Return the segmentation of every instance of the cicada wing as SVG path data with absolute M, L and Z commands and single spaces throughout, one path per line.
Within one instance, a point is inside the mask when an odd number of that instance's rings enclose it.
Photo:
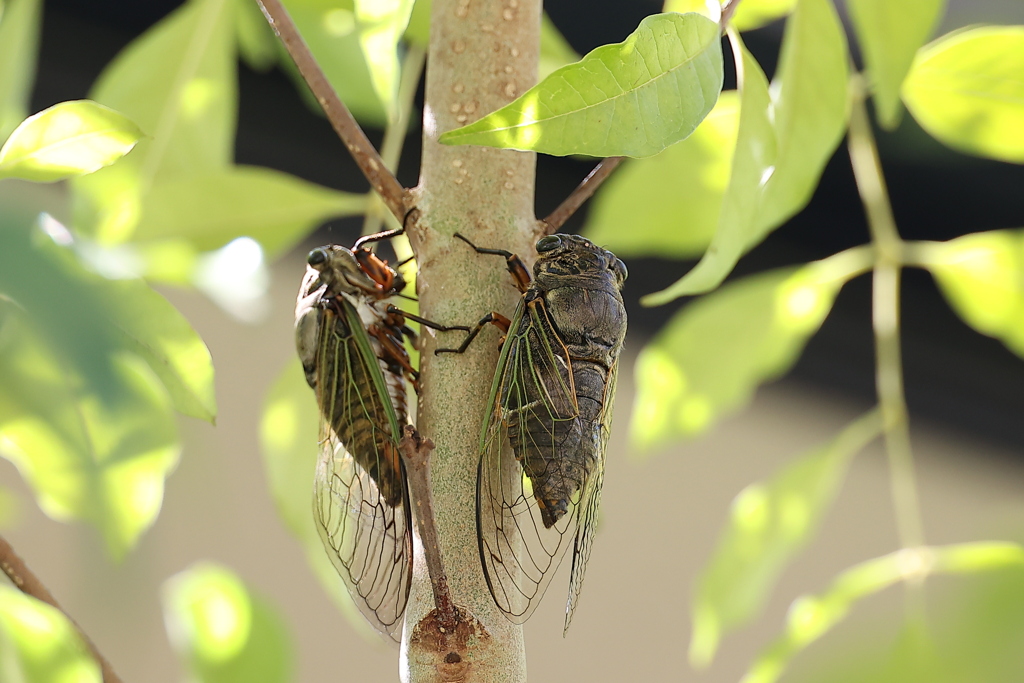
M 403 617 L 411 586 L 413 556 L 411 514 L 404 469 L 398 454 L 398 417 L 390 399 L 377 358 L 355 313 L 346 308 L 340 316 L 329 309 L 324 310 L 317 367 L 317 392 L 321 405 L 320 451 L 314 483 L 314 516 L 324 547 L 362 614 L 376 629 L 396 642 L 400 640 Z
M 579 492 L 587 487 L 574 467 L 564 467 L 562 449 L 568 433 L 570 437 L 579 418 L 569 356 L 549 321 L 541 300 L 520 304 L 503 348 L 492 389 L 487 422 L 482 435 L 477 494 L 478 539 L 483 570 L 496 605 L 513 622 L 520 623 L 528 619 L 539 603 L 564 554 L 576 536 L 579 523 Z M 560 498 L 564 509 L 555 510 L 551 501 Z
M 590 556 L 598 522 L 598 518 L 604 474 L 607 448 L 610 436 L 612 415 L 618 367 L 617 361 L 609 370 L 602 406 L 599 415 L 597 457 L 594 467 L 583 488 L 578 505 L 579 515 L 578 529 L 574 540 L 569 592 L 567 601 L 563 635 L 567 632 L 573 617 L 582 588 L 586 566 Z

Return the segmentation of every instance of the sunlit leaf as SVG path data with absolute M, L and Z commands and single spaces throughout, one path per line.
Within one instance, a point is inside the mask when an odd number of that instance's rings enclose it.
M 734 90 L 722 94 L 712 111 L 688 138 L 649 158 L 626 161 L 601 187 L 590 208 L 585 234 L 594 241 L 622 256 L 692 257 L 702 253 L 710 241 L 718 224 L 724 193 L 729 180 L 739 118 L 738 99 Z
M 359 41 L 370 70 L 371 81 L 378 96 L 392 120 L 397 114 L 395 108 L 401 69 L 397 50 L 399 42 L 408 24 L 413 6 L 413 0 L 354 0 L 355 14 L 359 32 Z
M 361 47 L 353 0 L 284 0 L 285 5 L 332 86 L 356 118 L 364 123 L 383 126 L 387 120 L 384 107 L 374 88 L 370 71 Z M 288 57 L 282 54 L 281 62 L 312 109 L 318 113 L 323 111 Z
M 713 658 L 721 637 L 747 622 L 761 610 L 782 571 L 796 553 L 816 534 L 820 521 L 838 492 L 851 458 L 881 433 L 881 423 L 878 413 L 873 411 L 851 424 L 831 442 L 812 451 L 787 465 L 769 480 L 748 485 L 733 501 L 729 523 L 720 538 L 716 552 L 703 571 L 698 583 L 693 611 L 693 628 L 690 646 L 690 661 L 696 666 L 705 667 Z
M 571 63 L 578 61 L 580 57 L 561 34 L 548 15 L 544 13 L 541 18 L 540 37 L 540 55 L 538 68 L 539 78 L 543 79 L 559 68 Z
M 730 24 L 738 30 L 745 31 L 759 28 L 773 21 L 780 19 L 792 12 L 797 4 L 797 0 L 743 0 L 738 6 Z
M 847 6 L 863 53 L 867 73 L 871 83 L 877 119 L 884 128 L 894 129 L 901 118 L 900 89 L 918 50 L 932 34 L 944 12 L 946 0 L 848 0 Z
M 912 114 L 924 129 L 943 143 L 964 152 L 1016 163 L 1024 163 L 1024 65 L 1024 26 L 987 26 L 946 35 L 920 51 L 903 87 L 903 98 Z
M 88 100 L 79 100 L 59 103 L 28 118 L 15 129 L 0 150 L 0 178 L 12 177 L 41 182 L 50 182 L 94 172 L 115 162 L 132 150 L 143 134 L 132 121 L 112 109 Z
M 647 451 L 670 440 L 702 433 L 722 416 L 747 402 L 759 384 L 784 374 L 794 363 L 808 338 L 818 330 L 843 282 L 871 266 L 867 252 L 846 252 L 802 267 L 774 270 L 734 281 L 684 307 L 638 356 L 636 370 L 637 392 L 631 424 L 632 441 L 639 448 Z
M 141 241 L 158 240 L 174 238 L 187 240 L 196 250 L 205 251 L 221 247 L 237 237 L 248 236 L 258 241 L 271 257 L 294 246 L 320 224 L 330 218 L 361 213 L 366 208 L 366 197 L 329 189 L 272 169 L 257 167 L 239 166 L 231 169 L 181 178 L 154 187 L 143 204 L 135 238 Z
M 753 64 L 748 125 L 744 127 L 741 107 L 741 139 L 747 142 L 734 153 L 745 163 L 733 166 L 733 176 L 715 237 L 700 264 L 669 289 L 646 298 L 643 303 L 654 306 L 682 295 L 705 292 L 720 284 L 736 264 L 740 256 L 759 244 L 768 234 L 808 204 L 824 168 L 845 132 L 847 117 L 847 49 L 842 27 L 831 3 L 826 0 L 801 0 L 786 25 L 778 69 L 770 90 L 770 104 L 766 112 L 761 108 L 765 106 L 764 75 L 751 57 L 743 58 Z
M 102 683 L 101 671 L 89 652 L 77 631 L 68 618 L 58 610 L 7 585 L 0 585 L 0 680 L 12 683 Z
M 1019 355 L 1024 356 L 1024 232 L 1003 230 L 971 234 L 934 247 L 934 251 L 928 260 L 928 267 L 952 307 L 965 321 L 979 332 L 1000 339 L 1006 346 Z
M 112 243 L 128 240 L 134 231 L 144 197 L 154 185 L 224 168 L 232 163 L 237 104 L 234 41 L 234 3 L 227 0 L 190 0 L 130 44 L 108 65 L 91 92 L 91 98 L 128 116 L 148 135 L 123 162 L 74 181 L 75 201 L 75 226 L 103 242 Z
M 324 550 L 312 513 L 313 482 L 318 450 L 319 428 L 319 411 L 314 394 L 307 383 L 300 361 L 295 356 L 286 366 L 268 392 L 260 428 L 261 449 L 270 490 L 279 514 L 289 530 L 301 543 L 311 569 L 325 590 L 348 618 L 351 625 L 367 637 L 375 639 L 376 635 L 355 608 L 341 579 Z
M 236 4 L 235 15 L 235 27 L 239 56 L 253 69 L 259 71 L 267 71 L 277 63 L 279 55 L 278 40 L 263 14 L 256 0 L 234 0 Z
M 243 582 L 230 570 L 212 563 L 198 563 L 167 580 L 163 587 L 162 598 L 165 621 L 170 639 L 179 656 L 199 683 L 284 683 L 292 679 L 292 646 L 287 628 L 279 612 L 262 598 L 251 593 Z
M 32 83 L 35 72 L 41 15 L 41 0 L 9 0 L 0 11 L 0 141 L 4 140 L 27 115 Z
M 2 317 L 3 338 L 0 353 L 0 454 L 13 462 L 34 490 L 40 506 L 50 517 L 64 521 L 75 519 L 89 521 L 101 530 L 111 555 L 119 559 L 154 521 L 161 507 L 164 477 L 176 466 L 179 450 L 176 426 L 170 402 L 152 371 L 139 359 L 123 354 L 112 359 L 111 369 L 118 383 L 118 392 L 105 397 L 89 387 L 78 374 L 51 352 L 23 317 L 8 305 Z
M 404 39 L 425 49 L 429 43 L 430 16 L 432 4 L 430 0 L 415 0 L 413 8 L 404 36 Z
M 1024 567 L 1024 549 L 1016 544 L 1001 542 L 978 542 L 949 546 L 914 548 L 905 549 L 858 564 L 839 575 L 825 592 L 817 596 L 803 596 L 794 601 L 789 610 L 785 633 L 761 654 L 740 683 L 773 683 L 779 679 L 791 659 L 845 618 L 858 601 L 902 581 L 922 579 L 930 574 L 967 571 L 972 572 Z
M 688 136 L 711 110 L 721 90 L 723 71 L 718 24 L 694 13 L 649 15 L 623 43 L 597 47 L 580 61 L 557 70 L 512 103 L 467 126 L 442 134 L 439 139 L 444 144 L 471 144 L 537 151 L 555 155 L 582 154 L 597 156 L 650 156 Z
M 776 140 L 770 116 L 770 103 L 767 80 L 757 62 L 742 45 L 737 34 L 734 39 L 740 46 L 743 60 L 738 60 L 738 67 L 741 78 L 739 126 L 730 179 L 724 197 L 717 230 L 707 251 L 699 263 L 681 279 L 665 290 L 644 297 L 641 302 L 646 305 L 660 305 L 683 295 L 706 292 L 718 286 L 730 271 L 751 239 L 758 222 L 758 211 L 764 191 L 776 159 Z

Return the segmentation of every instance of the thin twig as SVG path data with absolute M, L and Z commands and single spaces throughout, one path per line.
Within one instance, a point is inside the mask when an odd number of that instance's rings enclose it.
M 542 221 L 545 225 L 545 230 L 548 235 L 556 233 L 586 200 L 590 198 L 601 184 L 622 161 L 624 157 L 609 157 L 598 163 L 595 167 L 552 213 Z
M 121 683 L 121 679 L 116 674 L 109 663 L 98 650 L 95 645 L 82 629 L 58 603 L 46 587 L 15 552 L 13 547 L 0 535 L 0 567 L 15 586 L 24 593 L 41 601 L 55 608 L 65 615 L 75 628 L 100 667 L 104 683 Z
M 388 169 L 379 155 L 345 105 L 337 95 L 299 33 L 293 21 L 279 0 L 257 0 L 266 18 L 279 37 L 304 79 L 323 109 L 332 126 L 373 188 L 394 216 L 400 221 L 406 212 L 405 189 Z
M 422 439 L 414 427 L 407 424 L 400 447 L 406 466 L 412 504 L 416 512 L 416 522 L 426 561 L 439 620 L 442 625 L 453 627 L 460 620 L 451 596 L 441 554 L 435 520 L 430 475 L 429 458 L 435 444 L 429 439 Z
M 723 7 L 719 22 L 722 31 L 725 31 L 741 0 L 732 0 L 728 4 Z
M 905 548 L 919 547 L 925 544 L 909 430 L 908 412 L 904 393 L 900 335 L 900 274 L 903 244 L 896 227 L 864 98 L 863 88 L 854 81 L 848 146 L 856 182 L 867 216 L 872 239 L 877 255 L 873 284 L 873 323 L 876 351 L 876 388 L 883 419 L 886 446 L 889 457 L 892 494 L 901 545 Z

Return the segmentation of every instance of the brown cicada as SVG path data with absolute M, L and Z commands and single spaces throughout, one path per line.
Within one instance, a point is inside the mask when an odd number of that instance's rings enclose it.
M 412 332 L 406 325 L 406 317 L 443 329 L 386 303 L 406 286 L 401 274 L 362 245 L 370 241 L 394 236 L 399 230 L 360 239 L 352 250 L 332 245 L 311 250 L 296 307 L 296 343 L 308 382 L 315 391 L 321 414 L 320 449 L 314 484 L 314 516 L 325 548 L 361 612 L 378 631 L 398 641 L 411 583 L 413 557 L 412 522 L 405 472 L 398 448 L 402 429 L 407 422 L 407 379 L 416 384 L 418 377 L 403 343 Z
M 619 356 L 626 331 L 626 314 L 620 292 L 627 275 L 625 266 L 614 254 L 579 236 L 559 234 L 541 238 L 536 245 L 538 256 L 531 278 L 521 259 L 507 251 L 474 247 L 479 253 L 503 255 L 523 296 L 511 320 L 492 312 L 483 318 L 456 352 L 462 352 L 487 322 L 496 324 L 506 331 L 490 394 L 480 445 L 477 493 L 477 520 L 480 555 L 488 586 L 497 606 L 511 620 L 520 624 L 532 614 L 569 545 L 573 548 L 569 594 L 566 607 L 565 630 L 569 627 L 577 603 L 596 528 Z

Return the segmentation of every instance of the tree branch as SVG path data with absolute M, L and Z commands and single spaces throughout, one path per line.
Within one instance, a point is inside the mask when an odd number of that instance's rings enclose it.
M 543 220 L 546 234 L 555 234 L 569 218 L 578 210 L 580 206 L 590 198 L 604 181 L 624 159 L 623 157 L 609 157 L 598 163 L 594 168 L 552 213 Z
M 53 607 L 65 615 L 77 631 L 101 669 L 104 683 L 121 683 L 121 679 L 116 674 L 109 663 L 98 650 L 95 645 L 73 618 L 59 605 L 53 596 L 41 581 L 15 552 L 13 547 L 0 535 L 0 567 L 15 586 L 24 593 L 41 601 Z
M 723 7 L 719 22 L 722 31 L 725 31 L 741 0 L 732 0 Z
M 401 221 L 406 212 L 406 190 L 389 170 L 352 115 L 333 89 L 280 0 L 257 0 L 266 18 L 280 39 L 335 130 L 376 193 L 380 196 L 393 215 Z
M 430 439 L 422 439 L 413 425 L 406 425 L 404 437 L 400 444 L 400 450 L 406 464 L 411 502 L 416 512 L 416 522 L 433 589 L 435 605 L 440 623 L 445 626 L 454 627 L 458 619 L 457 611 L 452 600 L 443 563 L 434 514 L 429 462 L 430 455 L 435 446 Z

